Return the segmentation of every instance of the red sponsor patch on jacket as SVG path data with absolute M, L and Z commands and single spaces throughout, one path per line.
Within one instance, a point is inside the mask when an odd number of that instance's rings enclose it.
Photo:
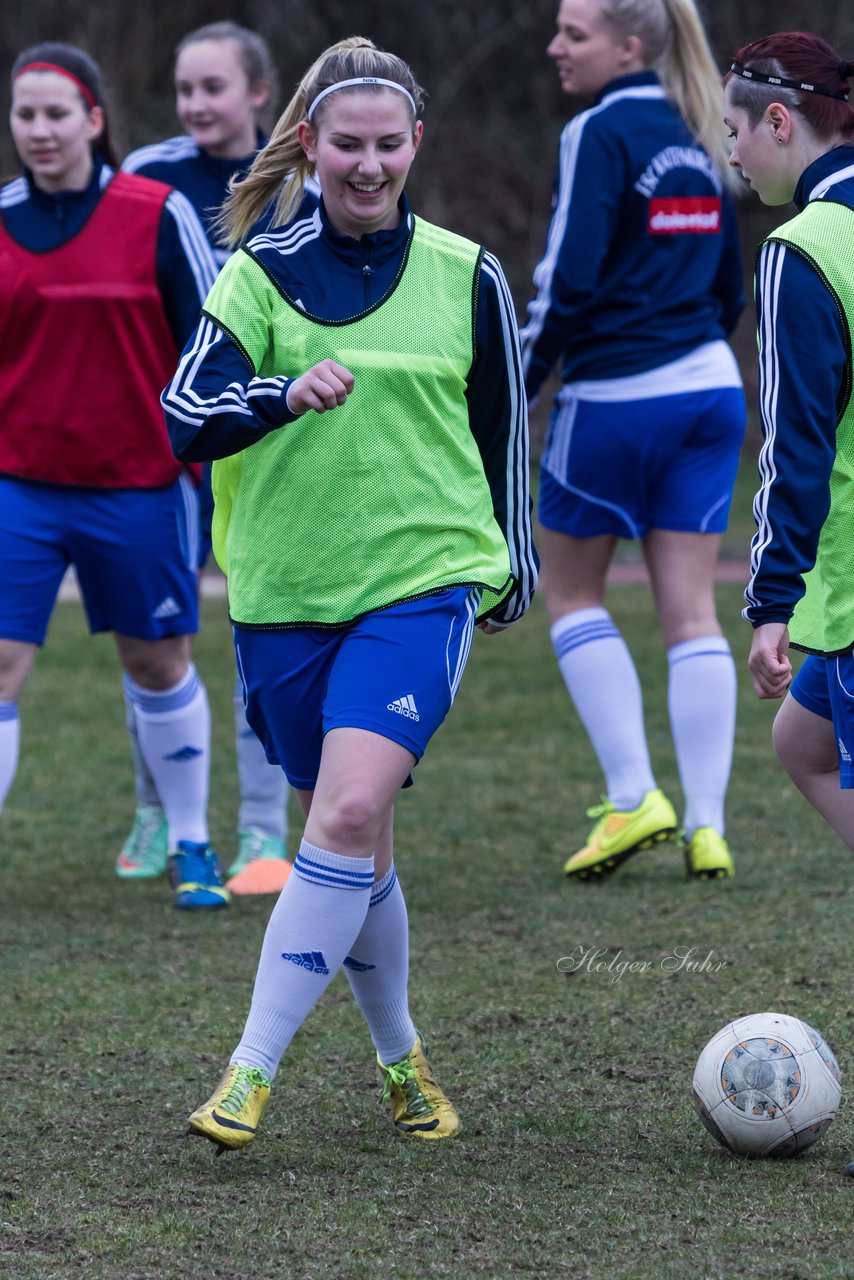
M 652 234 L 678 234 L 685 233 L 718 234 L 721 229 L 721 199 L 717 197 L 658 197 L 650 200 L 649 209 L 648 231 Z

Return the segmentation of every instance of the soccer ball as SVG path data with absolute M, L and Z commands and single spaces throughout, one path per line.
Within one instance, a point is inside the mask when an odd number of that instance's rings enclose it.
M 719 1143 L 738 1156 L 792 1156 L 817 1143 L 836 1116 L 841 1092 L 841 1073 L 834 1055 L 819 1033 L 800 1019 L 782 1013 L 766 1012 L 743 1016 L 719 1030 L 701 1052 L 694 1072 L 693 1095 L 698 1118 Z

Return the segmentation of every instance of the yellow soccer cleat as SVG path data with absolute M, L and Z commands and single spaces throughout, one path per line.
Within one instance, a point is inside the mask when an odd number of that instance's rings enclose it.
M 212 1097 L 189 1117 L 189 1130 L 193 1134 L 207 1138 L 223 1149 L 242 1149 L 255 1137 L 259 1120 L 270 1095 L 271 1078 L 265 1070 L 233 1064 L 226 1071 Z
M 734 864 L 725 839 L 713 827 L 702 827 L 696 829 L 690 840 L 683 839 L 686 872 L 689 877 L 704 879 L 714 879 L 732 877 L 734 873 Z
M 418 1032 L 413 1048 L 407 1056 L 393 1065 L 384 1065 L 377 1057 L 377 1065 L 384 1082 L 381 1101 L 391 1101 L 394 1126 L 401 1135 L 431 1140 L 453 1137 L 460 1131 L 460 1120 L 458 1114 L 443 1092 L 433 1076 L 422 1037 Z
M 652 789 L 645 794 L 639 806 L 631 811 L 616 811 L 608 800 L 587 810 L 587 815 L 598 819 L 590 834 L 586 846 L 569 858 L 563 867 L 566 875 L 586 879 L 610 874 L 631 856 L 672 838 L 677 830 L 676 815 L 671 803 L 659 789 Z

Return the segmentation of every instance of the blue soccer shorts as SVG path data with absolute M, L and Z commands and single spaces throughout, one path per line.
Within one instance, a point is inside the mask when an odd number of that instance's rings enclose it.
M 717 534 L 725 530 L 746 422 L 745 401 L 741 387 L 730 385 L 670 393 L 666 376 L 660 379 L 662 392 L 648 395 L 652 375 L 641 375 L 636 379 L 614 379 L 598 393 L 593 383 L 566 385 L 557 398 L 542 459 L 538 514 L 542 526 L 578 539 L 610 534 L 626 539 L 642 539 L 650 529 Z M 607 399 L 610 387 L 618 395 L 620 384 L 642 387 L 645 393 L 636 399 Z
M 419 761 L 429 741 L 444 720 L 456 695 L 470 650 L 481 591 L 459 587 L 371 613 L 345 628 L 265 630 L 234 626 L 238 670 L 243 686 L 247 720 L 263 745 L 270 764 L 280 764 L 293 788 L 314 790 L 318 774 L 324 735 L 331 729 L 345 727 L 365 729 L 401 744 Z
M 172 485 L 155 490 L 112 490 L 50 485 L 0 478 L 0 637 L 7 639 L 43 645 L 51 613 L 67 568 L 74 566 L 91 632 L 114 631 L 130 637 L 149 640 L 194 633 L 198 628 L 198 501 L 193 484 L 183 476 Z
M 848 654 L 830 659 L 808 654 L 789 688 L 794 699 L 807 710 L 833 723 L 840 774 L 840 788 L 854 789 L 854 770 L 851 765 L 854 751 L 854 655 Z

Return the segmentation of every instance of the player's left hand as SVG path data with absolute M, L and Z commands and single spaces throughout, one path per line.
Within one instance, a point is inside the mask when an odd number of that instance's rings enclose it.
M 788 657 L 789 639 L 788 627 L 785 623 L 773 622 L 755 628 L 748 663 L 757 696 L 762 699 L 775 699 L 783 696 L 791 684 L 793 677 L 791 663 Z
M 499 633 L 502 629 L 485 620 L 484 620 L 476 624 L 477 629 L 486 634 L 490 635 Z

